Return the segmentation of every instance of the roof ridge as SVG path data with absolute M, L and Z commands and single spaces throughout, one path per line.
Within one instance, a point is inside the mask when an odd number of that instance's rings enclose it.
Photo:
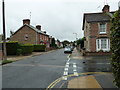
M 103 12 L 95 12 L 97 13 L 93 12 L 95 13 L 84 13 L 85 15 L 90 14 L 103 14 Z M 111 11 L 108 13 L 114 13 L 116 11 Z

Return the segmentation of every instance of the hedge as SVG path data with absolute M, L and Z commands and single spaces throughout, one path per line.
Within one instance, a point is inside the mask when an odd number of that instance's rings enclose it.
M 34 51 L 45 51 L 46 46 L 45 45 L 41 45 L 37 44 L 38 45 L 34 45 Z
M 114 15 L 111 21 L 112 25 L 111 23 L 111 35 L 110 33 L 111 37 L 110 40 L 111 38 L 111 47 L 112 57 L 111 61 L 113 74 L 115 78 L 114 83 L 115 81 L 115 83 L 120 89 L 120 10 L 118 10 Z
M 17 54 L 17 49 L 18 49 L 18 42 L 17 41 L 10 41 L 10 42 L 6 42 L 6 50 L 7 50 L 7 55 L 16 55 Z M 2 44 L 4 44 L 2 43 Z M 3 45 L 2 46 L 3 46 Z
M 30 44 L 24 44 L 26 45 L 21 45 L 20 49 L 22 49 L 22 54 L 24 55 L 31 54 L 33 52 L 34 48 L 34 46 Z

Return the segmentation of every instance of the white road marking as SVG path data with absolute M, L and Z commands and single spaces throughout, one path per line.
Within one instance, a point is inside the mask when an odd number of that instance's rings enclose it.
M 68 71 L 68 68 L 65 68 L 64 71 Z
M 74 69 L 73 68 L 73 72 L 76 72 L 78 70 Z
M 69 67 L 69 63 L 68 65 L 67 63 L 65 67 Z
M 74 65 L 73 64 L 73 68 L 76 68 L 78 66 Z
M 78 73 L 76 72 L 74 72 L 74 76 L 78 76 Z
M 70 62 L 69 64 L 70 59 L 70 55 L 67 56 L 68 59 L 65 65 L 64 71 L 62 79 L 65 80 L 67 80 L 68 70 L 69 66 Z
M 69 62 L 67 62 L 66 65 L 69 65 Z
M 64 71 L 64 76 L 68 75 L 68 72 L 66 71 Z
M 76 63 L 73 63 L 73 65 L 76 65 Z
M 62 78 L 63 80 L 67 80 L 67 77 L 63 76 Z

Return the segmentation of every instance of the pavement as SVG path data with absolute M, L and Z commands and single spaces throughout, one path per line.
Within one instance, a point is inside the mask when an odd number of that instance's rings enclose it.
M 67 88 L 72 89 L 83 89 L 81 90 L 86 89 L 98 89 L 102 90 L 105 89 L 120 90 L 120 89 L 118 89 L 115 85 L 115 83 L 113 83 L 114 79 L 112 72 L 105 72 L 107 73 L 103 72 L 99 72 L 101 73 L 93 72 L 91 75 L 91 72 L 86 72 L 88 73 L 84 73 L 84 75 L 74 78 L 68 81 L 68 85 Z M 84 57 L 80 56 L 80 53 L 76 50 L 74 50 L 75 52 L 73 56 L 75 56 L 72 58 L 77 58 L 84 59 Z

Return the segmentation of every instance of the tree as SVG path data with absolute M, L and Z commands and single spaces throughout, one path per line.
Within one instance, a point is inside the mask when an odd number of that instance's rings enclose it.
M 52 38 L 51 45 L 49 46 L 56 48 L 55 39 L 56 38 Z
M 111 21 L 111 35 L 110 33 L 111 37 L 110 40 L 111 38 L 111 47 L 112 57 L 111 61 L 113 74 L 115 78 L 114 82 L 115 82 L 118 87 L 120 88 L 120 10 L 118 10 L 113 16 L 112 20 Z
M 62 42 L 64 48 L 66 46 L 71 43 L 67 40 L 65 40 Z
M 76 41 L 78 46 L 79 44 L 82 49 L 84 46 L 84 38 L 81 38 Z

